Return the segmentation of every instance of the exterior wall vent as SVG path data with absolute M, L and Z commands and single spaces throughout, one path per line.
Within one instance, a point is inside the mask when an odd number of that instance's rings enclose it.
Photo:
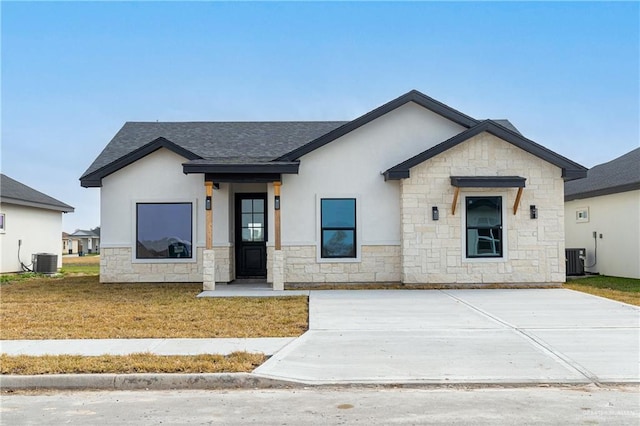
M 49 253 L 38 253 L 33 255 L 33 270 L 35 273 L 50 274 L 55 274 L 57 271 L 57 255 Z
M 584 266 L 584 262 L 586 255 L 586 249 L 582 248 L 566 248 L 566 275 L 570 276 L 585 275 Z

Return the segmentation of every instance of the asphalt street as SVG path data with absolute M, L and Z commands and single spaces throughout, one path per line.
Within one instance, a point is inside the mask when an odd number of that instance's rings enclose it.
M 420 389 L 380 388 L 333 388 L 266 390 L 204 391 L 139 391 L 61 392 L 41 394 L 22 394 L 2 395 L 0 412 L 2 425 L 116 425 L 120 424 L 135 425 L 165 424 L 170 425 L 391 425 L 456 424 L 490 425 L 503 424 L 553 424 L 624 425 L 637 424 L 640 413 L 637 387 L 599 387 L 586 385 L 579 387 L 564 387 Z

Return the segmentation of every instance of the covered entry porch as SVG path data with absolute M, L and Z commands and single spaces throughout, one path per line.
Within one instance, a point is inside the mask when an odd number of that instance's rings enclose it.
M 218 164 L 196 160 L 182 165 L 185 173 L 199 173 L 203 175 L 205 196 L 204 211 L 205 244 L 203 249 L 202 262 L 203 289 L 205 293 L 215 291 L 238 291 L 263 292 L 267 290 L 284 291 L 284 258 L 281 249 L 281 218 L 280 213 L 282 174 L 289 173 L 297 173 L 298 163 L 222 164 Z

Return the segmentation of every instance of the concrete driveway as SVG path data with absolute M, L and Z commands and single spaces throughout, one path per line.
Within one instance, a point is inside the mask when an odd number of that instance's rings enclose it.
M 442 290 L 312 291 L 310 295 L 310 330 L 288 345 L 255 371 L 257 375 L 314 384 L 347 383 L 475 383 L 516 384 L 549 383 L 640 383 L 640 308 L 569 290 L 557 289 L 520 289 L 515 290 Z

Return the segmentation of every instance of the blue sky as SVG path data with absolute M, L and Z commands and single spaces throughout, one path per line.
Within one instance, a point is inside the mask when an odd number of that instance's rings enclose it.
M 613 159 L 639 146 L 640 8 L 637 2 L 603 3 L 559 2 L 435 3 L 340 3 L 96 2 L 2 2 L 1 6 L 2 66 L 2 127 L 1 166 L 5 174 L 76 207 L 76 213 L 64 215 L 65 231 L 99 225 L 99 190 L 81 188 L 78 179 L 125 121 L 326 120 L 350 120 L 414 88 L 476 118 L 508 118 L 529 138 L 588 167 Z

